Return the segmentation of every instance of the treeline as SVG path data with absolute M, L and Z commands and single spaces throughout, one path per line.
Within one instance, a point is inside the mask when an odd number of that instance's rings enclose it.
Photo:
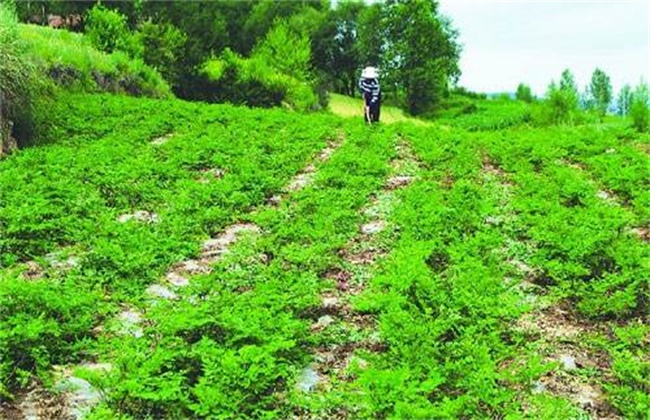
M 458 33 L 439 11 L 436 0 L 393 0 L 372 4 L 355 1 L 338 1 L 335 6 L 327 0 L 276 1 L 272 0 L 168 1 L 135 0 L 129 1 L 74 2 L 39 0 L 18 2 L 16 6 L 20 20 L 85 32 L 97 47 L 108 52 L 119 50 L 140 58 L 160 71 L 179 98 L 224 101 L 260 106 L 275 106 L 287 103 L 294 108 L 315 109 L 325 104 L 327 91 L 354 95 L 359 70 L 366 65 L 381 67 L 384 96 L 414 114 L 422 114 L 435 110 L 449 94 L 450 89 L 460 75 Z
M 540 110 L 539 120 L 549 123 L 558 124 L 569 124 L 585 122 L 590 116 L 595 117 L 602 121 L 606 115 L 614 113 L 621 116 L 630 118 L 634 127 L 641 132 L 646 132 L 650 130 L 650 90 L 647 83 L 642 80 L 634 89 L 628 84 L 624 85 L 615 97 L 610 78 L 603 70 L 596 68 L 593 73 L 589 84 L 581 92 L 570 69 L 564 70 L 558 82 L 552 81 L 549 85 L 545 95 L 542 99 L 543 106 Z M 522 83 L 517 88 L 515 95 L 516 99 L 530 103 L 537 101 L 530 87 Z

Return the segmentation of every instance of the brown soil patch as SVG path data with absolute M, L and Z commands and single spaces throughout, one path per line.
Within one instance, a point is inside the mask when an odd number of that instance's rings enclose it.
M 198 182 L 205 183 L 215 180 L 221 179 L 225 176 L 226 172 L 224 169 L 216 168 L 210 168 L 199 171 L 201 175 L 198 179 Z
M 39 280 L 43 278 L 43 269 L 39 264 L 34 261 L 28 261 L 26 264 L 26 270 L 22 272 L 22 276 L 25 280 L 34 281 Z
M 648 242 L 650 242 L 650 228 L 644 227 L 638 227 L 633 229 L 632 228 L 631 232 L 636 235 L 642 240 Z
M 249 223 L 239 223 L 228 226 L 216 237 L 208 240 L 203 243 L 200 262 L 203 264 L 207 264 L 218 261 L 229 249 L 230 246 L 236 242 L 239 236 L 243 233 L 259 233 L 260 229 L 257 225 Z
M 65 397 L 63 395 L 50 393 L 38 385 L 32 385 L 31 389 L 17 396 L 15 401 L 11 403 L 7 402 L 3 402 L 0 406 L 0 417 L 4 419 L 13 420 L 38 419 L 75 420 L 75 416 L 71 414 Z
M 367 249 L 355 252 L 347 249 L 342 250 L 340 253 L 341 257 L 347 262 L 356 265 L 370 265 L 375 263 L 379 259 L 385 256 L 386 252 L 381 250 L 372 248 L 373 249 Z
M 385 185 L 385 189 L 389 190 L 393 190 L 405 187 L 409 185 L 413 181 L 413 177 L 405 175 L 394 176 L 389 178 Z

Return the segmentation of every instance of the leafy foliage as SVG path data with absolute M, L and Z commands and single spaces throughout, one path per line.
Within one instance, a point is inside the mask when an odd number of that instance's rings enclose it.
M 592 75 L 590 86 L 590 92 L 593 97 L 594 105 L 596 109 L 601 117 L 605 115 L 612 99 L 612 88 L 609 76 L 600 69 L 596 69 Z
M 525 102 L 530 103 L 534 101 L 534 96 L 530 87 L 522 83 L 518 85 L 515 96 L 516 96 L 516 99 Z
M 106 8 L 99 4 L 87 11 L 85 25 L 85 32 L 92 45 L 101 51 L 111 53 L 119 50 L 127 53 L 133 57 L 140 57 L 143 53 L 143 48 L 136 37 L 130 32 L 126 21 L 126 17 L 118 12 Z

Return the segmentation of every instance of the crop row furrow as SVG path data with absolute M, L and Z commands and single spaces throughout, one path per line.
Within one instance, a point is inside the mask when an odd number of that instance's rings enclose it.
M 368 352 L 381 352 L 384 346 L 379 337 L 374 317 L 355 309 L 353 299 L 364 291 L 367 282 L 381 257 L 387 253 L 392 239 L 396 232 L 387 220 L 396 204 L 398 191 L 410 185 L 417 177 L 419 164 L 409 145 L 403 138 L 396 143 L 395 157 L 390 161 L 390 173 L 381 189 L 372 195 L 369 201 L 360 211 L 362 221 L 355 236 L 348 241 L 338 252 L 338 259 L 325 272 L 323 276 L 330 286 L 321 293 L 321 316 L 311 325 L 310 330 L 316 335 L 315 340 L 318 344 L 313 351 L 315 361 L 303 370 L 297 387 L 304 392 L 313 393 L 312 400 L 331 399 L 332 403 L 326 413 L 315 411 L 310 415 L 329 416 L 336 414 L 337 419 L 351 414 L 341 402 L 336 403 L 336 397 L 355 376 L 354 370 L 364 366 L 368 363 L 358 355 L 359 351 Z

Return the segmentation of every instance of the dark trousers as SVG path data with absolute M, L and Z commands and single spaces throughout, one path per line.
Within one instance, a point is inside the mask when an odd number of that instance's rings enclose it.
M 365 122 L 379 122 L 380 116 L 380 111 L 381 105 L 380 100 L 378 100 L 373 103 L 373 102 L 366 101 L 365 105 L 368 109 L 368 113 L 364 113 L 364 118 Z M 370 120 L 367 119 L 370 117 Z

